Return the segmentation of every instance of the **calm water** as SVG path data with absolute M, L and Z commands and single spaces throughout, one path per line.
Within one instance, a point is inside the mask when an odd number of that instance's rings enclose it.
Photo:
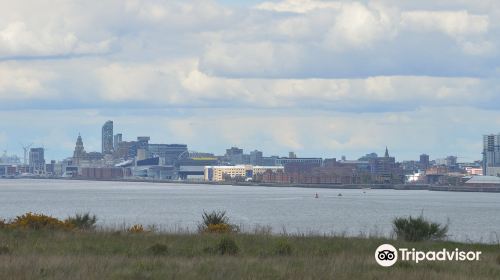
M 226 186 L 161 184 L 48 180 L 0 180 L 0 217 L 11 218 L 29 211 L 43 213 L 63 218 L 76 213 L 89 212 L 96 214 L 102 226 L 117 226 L 139 223 L 146 225 L 154 224 L 163 229 L 184 229 L 195 230 L 203 210 L 225 209 L 234 223 L 242 225 L 247 230 L 259 225 L 270 225 L 274 232 L 281 232 L 284 228 L 290 233 L 344 233 L 349 235 L 368 234 L 389 234 L 391 230 L 391 221 L 395 216 L 418 215 L 423 212 L 427 218 L 443 223 L 449 223 L 451 239 L 462 241 L 496 242 L 500 236 L 500 194 L 381 190 L 344 190 Z M 313 198 L 316 191 L 319 195 L 319 199 Z

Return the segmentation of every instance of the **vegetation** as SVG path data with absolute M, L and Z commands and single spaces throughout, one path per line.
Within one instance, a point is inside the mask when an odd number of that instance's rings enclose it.
M 36 214 L 27 214 L 5 223 L 6 227 L 0 228 L 0 279 L 211 279 L 403 279 L 494 279 L 500 275 L 500 245 L 465 244 L 443 241 L 408 242 L 403 238 L 392 240 L 377 238 L 350 238 L 334 236 L 274 235 L 269 234 L 270 230 L 256 230 L 254 234 L 230 232 L 203 234 L 176 234 L 146 231 L 139 224 L 120 231 L 84 230 L 77 226 L 69 227 L 69 222 L 54 221 L 52 217 Z M 397 247 L 412 248 L 425 251 L 454 250 L 458 247 L 462 250 L 481 251 L 481 260 L 476 262 L 399 262 L 391 268 L 384 268 L 378 265 L 374 258 L 374 252 L 379 244 L 389 243 Z M 204 213 L 203 226 L 230 224 L 224 212 Z M 12 226 L 12 224 L 19 224 L 31 226 Z M 65 227 L 53 227 L 62 223 Z
M 53 217 L 42 214 L 38 214 L 29 212 L 27 213 L 16 217 L 12 222 L 6 223 L 6 227 L 23 229 L 36 230 L 68 230 L 73 228 L 73 225 L 65 222 Z
M 283 256 L 288 256 L 292 254 L 292 247 L 291 243 L 287 240 L 283 239 L 279 239 L 276 243 L 274 247 L 274 251 L 276 255 Z
M 164 244 L 157 243 L 155 244 L 148 249 L 154 254 L 152 255 L 166 255 L 168 252 L 168 246 Z
M 238 253 L 239 249 L 234 239 L 227 236 L 223 236 L 221 240 L 218 243 L 216 247 L 216 251 L 221 255 L 235 255 Z
M 408 280 L 425 279 L 497 279 L 500 274 L 500 265 L 497 261 L 499 245 L 460 244 L 440 241 L 432 242 L 407 243 L 399 240 L 309 236 L 284 236 L 239 234 L 192 234 L 140 233 L 92 231 L 50 231 L 10 229 L 2 229 L 0 233 L 0 244 L 8 249 L 8 253 L 0 254 L 0 279 L 265 279 L 404 279 Z M 382 243 L 390 243 L 397 247 L 415 248 L 419 250 L 453 250 L 457 247 L 464 250 L 478 250 L 483 251 L 480 262 L 424 262 L 417 264 L 408 262 L 398 263 L 390 268 L 379 267 L 374 258 L 374 250 Z M 285 240 L 293 250 L 291 254 L 277 254 L 277 244 Z M 222 250 L 206 250 L 209 248 Z
M 145 231 L 142 225 L 140 224 L 136 224 L 132 226 L 127 230 L 130 233 L 144 233 Z
M 204 211 L 202 215 L 202 223 L 198 227 L 199 232 L 204 233 L 225 233 L 238 232 L 239 230 L 236 225 L 230 223 L 225 211 L 216 211 L 208 212 Z
M 448 230 L 448 226 L 443 226 L 438 223 L 430 222 L 424 219 L 422 215 L 417 218 L 414 218 L 410 216 L 407 218 L 401 217 L 394 219 L 393 224 L 393 228 L 397 238 L 400 239 L 411 242 L 415 242 L 433 240 L 440 240 L 444 239 L 447 235 Z
M 95 215 L 91 215 L 90 213 L 85 213 L 83 214 L 77 214 L 73 217 L 68 217 L 64 222 L 68 224 L 73 226 L 72 227 L 82 230 L 94 230 L 96 226 L 97 218 Z

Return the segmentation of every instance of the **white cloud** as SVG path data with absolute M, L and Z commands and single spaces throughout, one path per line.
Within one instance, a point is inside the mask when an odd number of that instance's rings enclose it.
M 465 11 L 410 11 L 406 12 L 403 12 L 401 16 L 402 20 L 402 25 L 412 30 L 423 32 L 439 31 L 444 33 L 453 38 L 460 38 L 464 36 L 471 35 L 484 34 L 488 31 L 489 23 L 489 19 L 487 15 L 472 15 Z
M 256 9 L 273 11 L 280 12 L 305 13 L 310 12 L 317 9 L 337 9 L 341 7 L 341 2 L 333 1 L 304 0 L 287 0 L 279 2 L 265 2 L 257 5 Z
M 48 83 L 57 78 L 57 74 L 40 70 L 32 69 L 20 65 L 16 63 L 4 63 L 0 65 L 0 98 L 5 102 L 13 100 L 23 100 L 34 99 L 53 98 L 56 94 L 49 88 Z
M 456 140 L 456 149 L 473 150 L 462 143 L 475 143 L 474 133 L 481 134 L 499 123 L 498 37 L 500 10 L 494 1 L 396 1 L 392 0 L 344 1 L 298 0 L 268 1 L 252 7 L 223 5 L 215 1 L 108 0 L 98 1 L 33 0 L 29 1 L 3 1 L 0 13 L 0 96 L 2 109 L 35 108 L 42 111 L 28 112 L 23 125 L 31 124 L 44 110 L 52 114 L 38 121 L 71 130 L 76 122 L 92 131 L 103 120 L 116 117 L 131 134 L 153 133 L 162 141 L 181 141 L 187 139 L 202 149 L 210 150 L 237 144 L 279 152 L 294 149 L 314 153 L 326 150 L 331 154 L 343 150 L 359 154 L 361 150 L 375 150 L 391 141 L 404 148 L 407 134 L 429 135 L 422 144 L 424 149 L 439 151 L 443 139 Z M 121 108 L 143 108 L 163 111 L 154 117 L 162 123 L 160 131 L 146 125 L 148 112 L 134 113 L 127 119 L 128 109 L 109 116 L 104 113 Z M 469 129 L 465 133 L 436 124 L 436 119 L 459 125 L 484 123 L 491 118 L 492 126 Z M 76 111 L 53 112 L 54 109 L 98 109 L 104 112 L 82 115 Z M 186 112 L 172 119 L 163 115 L 177 110 Z M 34 135 L 54 128 L 44 124 Z M 1 131 L 11 130 L 12 126 L 2 123 Z M 382 138 L 373 139 L 375 134 L 384 134 Z M 470 119 L 462 118 L 463 111 Z
M 383 7 L 376 6 L 370 7 L 355 2 L 348 4 L 343 4 L 336 18 L 334 26 L 330 29 L 326 37 L 327 45 L 334 49 L 343 49 L 351 47 L 359 48 L 363 48 L 371 46 L 373 42 L 392 38 L 395 34 L 395 29 L 393 21 L 389 13 L 385 11 Z

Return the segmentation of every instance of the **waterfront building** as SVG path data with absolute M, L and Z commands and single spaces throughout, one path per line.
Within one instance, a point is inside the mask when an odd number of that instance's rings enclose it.
M 113 121 L 108 120 L 110 121 L 105 122 L 105 123 L 102 128 L 102 154 L 112 154 L 114 149 L 113 148 Z
M 255 175 L 262 174 L 268 171 L 272 172 L 283 171 L 285 167 L 279 166 L 264 166 L 242 165 L 238 165 L 234 166 L 205 166 L 204 171 L 204 175 L 205 181 L 212 181 L 217 182 L 224 181 L 229 178 L 233 179 L 238 178 L 246 179 L 251 178 Z
M 39 174 L 44 174 L 45 172 L 45 163 L 44 152 L 44 148 L 31 148 L 29 152 L 29 169 L 30 173 Z
M 483 135 L 483 167 L 482 165 L 484 175 L 491 175 L 496 176 L 496 171 L 494 167 L 500 167 L 500 134 L 495 135 L 494 133 L 489 135 Z
M 98 166 L 102 165 L 103 154 L 102 154 L 98 152 L 91 152 L 87 153 L 84 147 L 83 140 L 80 134 L 79 134 L 76 141 L 75 148 L 73 154 L 71 165 L 76 167 L 81 166 Z

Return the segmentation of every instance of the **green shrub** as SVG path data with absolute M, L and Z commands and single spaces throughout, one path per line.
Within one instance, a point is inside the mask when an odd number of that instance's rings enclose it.
M 239 252 L 239 248 L 236 243 L 234 239 L 230 238 L 231 237 L 224 236 L 218 243 L 216 247 L 216 251 L 221 255 L 235 255 Z
M 207 227 L 212 224 L 212 225 L 221 224 L 228 224 L 229 220 L 229 219 L 226 215 L 226 211 L 213 211 L 209 213 L 205 211 L 204 211 L 202 215 L 203 220 L 203 224 Z
M 291 255 L 293 250 L 292 247 L 292 246 L 287 240 L 283 239 L 279 239 L 274 246 L 273 251 L 274 254 L 282 256 L 287 256 Z
M 68 217 L 64 222 L 71 225 L 75 228 L 82 230 L 91 230 L 95 229 L 95 226 L 97 219 L 95 215 L 90 215 L 90 213 L 86 213 L 82 214 L 77 214 L 73 217 Z
M 0 246 L 0 255 L 10 254 L 11 252 L 10 248 L 9 247 L 5 245 L 6 246 Z
M 168 252 L 168 246 L 163 244 L 157 243 L 155 244 L 149 248 L 149 251 L 154 255 L 166 255 Z
M 409 216 L 408 218 L 400 217 L 393 220 L 393 229 L 396 235 L 397 239 L 406 240 L 404 241 L 414 242 L 432 240 L 440 240 L 446 237 L 448 230 L 448 225 L 443 226 L 438 223 L 430 222 L 424 219 L 422 215 L 416 218 Z

